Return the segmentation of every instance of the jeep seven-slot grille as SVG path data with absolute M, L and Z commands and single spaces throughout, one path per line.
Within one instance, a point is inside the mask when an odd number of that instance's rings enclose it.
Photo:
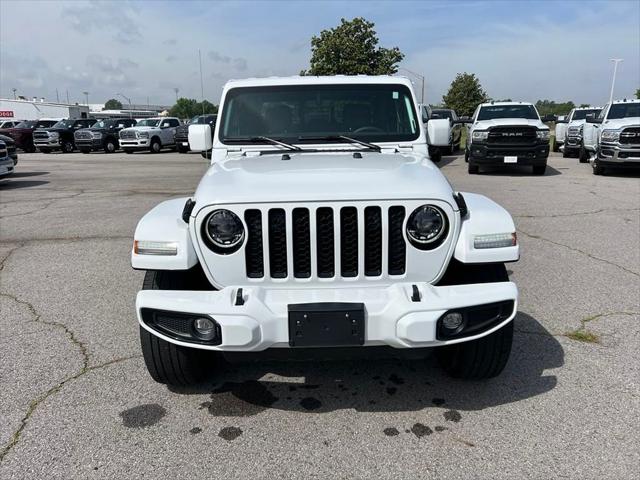
M 353 278 L 361 274 L 371 277 L 383 276 L 383 254 L 387 257 L 387 274 L 392 275 L 403 275 L 406 270 L 406 244 L 404 239 L 403 228 L 406 213 L 404 206 L 391 206 L 387 212 L 387 249 L 383 253 L 383 209 L 378 206 L 367 206 L 363 212 L 352 206 L 336 209 L 329 207 L 320 207 L 314 210 L 306 208 L 295 208 L 289 213 L 279 207 L 263 212 L 257 209 L 246 210 L 244 216 L 248 231 L 245 249 L 246 274 L 248 278 L 263 278 L 266 274 L 273 278 L 282 279 L 288 276 L 288 253 L 287 236 L 292 236 L 290 241 L 293 277 L 302 279 L 311 277 L 313 268 L 318 278 L 332 278 L 337 275 L 344 278 Z M 267 228 L 268 256 L 264 254 L 263 239 L 263 228 Z M 314 219 L 315 232 L 312 239 L 312 219 Z M 364 272 L 359 272 L 361 256 Z M 287 215 L 291 215 L 289 228 L 287 225 Z M 359 226 L 359 220 L 363 226 L 363 232 Z M 359 250 L 362 243 L 364 252 Z M 337 242 L 340 250 L 336 251 Z
M 640 127 L 632 127 L 626 128 L 621 132 L 619 139 L 619 143 L 623 144 L 627 144 L 636 145 L 640 144 Z
M 523 144 L 528 144 L 535 143 L 537 134 L 536 132 L 536 128 L 532 127 L 494 127 L 489 129 L 488 138 L 487 142 L 491 144 L 504 144 L 508 145 Z

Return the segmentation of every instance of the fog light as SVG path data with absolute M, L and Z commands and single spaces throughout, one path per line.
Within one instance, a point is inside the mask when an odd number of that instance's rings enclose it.
M 517 244 L 517 236 L 515 232 L 509 233 L 502 233 L 482 235 L 476 235 L 474 238 L 474 248 L 477 249 L 500 248 L 516 246 Z
M 463 315 L 458 312 L 452 312 L 445 315 L 442 320 L 442 325 L 447 331 L 453 332 L 461 328 L 463 324 Z
M 216 330 L 214 322 L 210 318 L 200 317 L 194 320 L 193 325 L 196 334 L 200 339 L 208 341 L 213 339 L 216 335 Z

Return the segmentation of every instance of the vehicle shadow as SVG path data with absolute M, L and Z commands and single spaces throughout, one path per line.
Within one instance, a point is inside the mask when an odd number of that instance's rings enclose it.
M 607 167 L 604 176 L 611 177 L 621 177 L 640 178 L 640 167 L 636 168 L 628 168 L 622 167 L 624 168 L 614 167 Z
M 17 172 L 10 176 L 11 179 L 29 177 L 45 175 L 49 174 L 51 172 L 45 171 L 36 171 L 32 172 Z
M 516 316 L 513 349 L 508 365 L 499 377 L 485 381 L 462 381 L 448 378 L 438 366 L 434 355 L 416 359 L 398 358 L 303 362 L 278 362 L 270 361 L 227 363 L 217 376 L 217 382 L 187 389 L 171 388 L 173 392 L 181 394 L 211 394 L 209 399 L 200 406 L 214 416 L 253 416 L 269 408 L 297 412 L 327 412 L 344 409 L 352 409 L 362 412 L 404 412 L 439 407 L 457 411 L 474 411 L 531 398 L 551 390 L 557 385 L 557 377 L 545 371 L 564 365 L 564 351 L 559 342 L 534 318 L 520 311 Z
M 0 180 L 0 190 L 11 190 L 15 189 L 32 187 L 44 185 L 49 183 L 48 181 L 38 180 L 19 180 L 15 181 L 10 178 L 4 180 Z
M 522 176 L 536 176 L 532 174 L 531 166 L 518 166 L 514 165 L 512 166 L 488 167 L 480 167 L 480 175 L 511 176 L 511 177 Z M 547 165 L 544 176 L 551 176 L 562 175 L 562 172 L 551 166 Z
M 457 159 L 460 158 L 460 154 L 454 153 L 456 154 L 447 155 L 442 157 L 440 161 L 441 162 L 436 163 L 437 167 L 442 167 L 447 165 L 453 162 Z M 464 157 L 463 153 L 462 157 Z

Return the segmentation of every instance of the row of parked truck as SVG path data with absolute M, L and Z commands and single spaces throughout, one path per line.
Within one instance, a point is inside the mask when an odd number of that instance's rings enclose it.
M 21 122 L 13 121 L 0 125 L 0 134 L 10 137 L 17 147 L 26 152 L 34 152 L 38 150 L 44 153 L 59 151 L 66 153 L 77 151 L 84 153 L 99 151 L 110 153 L 122 150 L 128 153 L 141 150 L 147 150 L 153 153 L 169 148 L 183 152 L 189 151 L 188 125 L 207 123 L 211 126 L 215 125 L 216 115 L 199 115 L 184 123 L 174 117 L 161 117 L 138 120 L 131 118 L 108 118 L 100 120 L 87 118 L 75 119 L 45 119 Z

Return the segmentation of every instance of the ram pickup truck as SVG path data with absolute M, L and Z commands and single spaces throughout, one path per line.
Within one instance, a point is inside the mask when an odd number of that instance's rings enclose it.
M 24 121 L 13 127 L 0 129 L 0 134 L 9 136 L 15 140 L 17 147 L 28 153 L 32 153 L 36 151 L 33 139 L 33 132 L 38 129 L 45 129 L 51 127 L 59 121 L 58 119 L 42 119 L 40 120 Z
M 130 154 L 137 150 L 148 150 L 152 153 L 158 153 L 164 148 L 174 148 L 176 145 L 175 137 L 176 129 L 181 123 L 178 118 L 170 117 L 157 117 L 140 120 L 134 127 L 122 129 L 119 133 L 119 139 L 120 145 L 125 152 Z
M 458 378 L 490 378 L 502 372 L 510 354 L 518 294 L 516 285 L 509 280 L 505 264 L 520 258 L 514 223 L 508 212 L 485 196 L 455 191 L 439 169 L 429 160 L 427 138 L 410 80 L 393 76 L 303 76 L 229 81 L 224 87 L 213 139 L 210 124 L 190 125 L 189 142 L 193 151 L 212 151 L 211 165 L 192 196 L 164 201 L 147 213 L 136 226 L 131 256 L 132 268 L 147 271 L 136 304 L 143 357 L 150 375 L 160 383 L 183 385 L 202 380 L 224 365 L 222 358 L 238 352 L 261 352 L 273 348 L 292 356 L 316 349 L 329 356 L 347 346 L 365 355 L 375 347 L 435 350 L 446 372 Z
M 597 117 L 602 109 L 601 107 L 589 107 L 587 108 L 576 108 L 572 109 L 569 115 L 565 119 L 556 121 L 555 138 L 556 145 L 558 145 L 563 154 L 564 159 L 574 154 L 578 154 L 581 147 L 583 126 L 588 117 Z
M 580 161 L 590 161 L 595 175 L 603 175 L 608 167 L 640 167 L 640 100 L 624 100 L 612 101 L 603 108 L 597 118 L 588 118 L 583 126 L 582 147 L 580 154 Z
M 48 153 L 55 150 L 60 150 L 64 153 L 71 153 L 76 149 L 74 137 L 74 133 L 78 130 L 90 127 L 97 121 L 94 119 L 68 119 L 62 120 L 56 123 L 51 127 L 43 129 L 38 129 L 33 132 L 34 145 L 43 153 Z
M 176 128 L 175 138 L 179 153 L 187 153 L 190 149 L 188 141 L 188 134 L 189 126 L 193 124 L 204 124 L 206 123 L 210 125 L 213 133 L 215 126 L 217 115 L 213 114 L 209 114 L 205 115 L 199 115 L 194 117 L 187 123 Z
M 514 165 L 523 165 L 532 166 L 534 175 L 541 175 L 545 173 L 549 151 L 549 144 L 550 132 L 549 127 L 543 123 L 534 105 L 526 102 L 492 102 L 482 104 L 478 106 L 471 120 L 462 122 L 467 123 L 467 143 L 465 149 L 465 159 L 468 163 L 468 173 L 473 174 L 479 173 L 480 167 L 496 167 Z
M 0 141 L 4 142 L 9 156 L 13 161 L 15 166 L 18 162 L 18 157 L 16 143 L 13 138 L 6 135 L 0 135 Z
M 101 120 L 96 123 L 90 128 L 77 130 L 74 135 L 75 143 L 76 147 L 83 153 L 87 154 L 93 151 L 103 151 L 107 153 L 112 153 L 118 150 L 119 146 L 119 139 L 118 134 L 122 129 L 131 127 L 136 125 L 136 120 L 129 118 L 111 118 Z

